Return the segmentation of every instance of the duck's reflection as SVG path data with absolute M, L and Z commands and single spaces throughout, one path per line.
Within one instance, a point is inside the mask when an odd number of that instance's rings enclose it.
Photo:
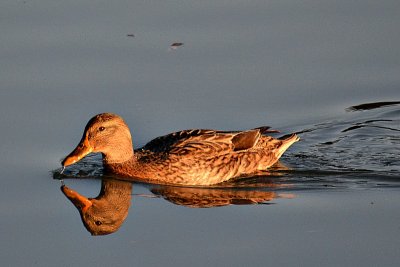
M 132 190 L 133 186 L 132 182 L 108 179 L 103 179 L 102 181 L 100 194 L 95 198 L 88 198 L 64 185 L 60 187 L 65 196 L 73 203 L 80 213 L 82 221 L 87 230 L 93 235 L 104 235 L 112 233 L 118 230 L 127 217 L 129 208 L 131 203 Z M 182 187 L 158 185 L 150 186 L 150 190 L 154 195 L 162 198 L 172 203 L 193 208 L 207 208 L 231 205 L 267 204 L 272 200 L 276 198 L 293 198 L 294 194 L 280 194 L 274 191 L 264 191 L 262 190 L 280 187 L 282 185 L 277 185 L 268 180 L 245 185 L 240 184 L 241 187 L 234 187 L 230 184 L 220 188 L 208 188 Z
M 195 188 L 169 187 L 159 187 L 151 190 L 151 192 L 162 197 L 166 200 L 172 203 L 193 208 L 205 208 L 218 207 L 230 205 L 243 205 L 262 204 L 266 204 L 275 198 L 282 197 L 293 197 L 289 194 L 281 194 L 271 191 L 264 191 L 252 189 L 246 190 L 241 190 L 229 188 L 220 189 L 214 188 L 215 189 Z
M 102 182 L 100 194 L 95 198 L 88 198 L 80 194 L 66 186 L 65 185 L 61 186 L 61 190 L 68 199 L 73 203 L 80 213 L 82 221 L 88 231 L 93 235 L 104 235 L 112 233 L 118 230 L 126 218 L 127 216 L 131 201 L 132 183 L 128 182 L 107 179 L 103 179 Z

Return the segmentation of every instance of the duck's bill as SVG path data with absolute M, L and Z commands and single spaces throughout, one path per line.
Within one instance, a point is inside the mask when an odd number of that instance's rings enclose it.
M 87 137 L 84 137 L 75 149 L 63 160 L 61 164 L 65 167 L 75 163 L 77 162 L 87 155 L 93 151 L 93 149 L 90 145 L 87 139 Z
M 80 194 L 64 185 L 62 187 L 61 185 L 61 190 L 68 199 L 74 204 L 77 209 L 83 212 L 87 212 L 85 211 L 93 204 L 90 199 L 87 198 L 81 195 Z

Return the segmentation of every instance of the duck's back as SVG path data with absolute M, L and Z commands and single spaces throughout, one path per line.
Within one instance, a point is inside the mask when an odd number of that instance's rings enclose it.
M 193 185 L 206 185 L 219 183 L 240 175 L 252 173 L 260 170 L 264 170 L 274 164 L 282 154 L 280 148 L 286 143 L 285 151 L 293 142 L 297 141 L 297 137 L 293 138 L 289 141 L 276 139 L 272 137 L 261 134 L 268 131 L 267 126 L 243 132 L 231 132 L 199 129 L 182 131 L 173 133 L 159 137 L 151 141 L 141 149 L 135 151 L 137 160 L 141 170 L 141 175 L 145 176 L 152 182 Z

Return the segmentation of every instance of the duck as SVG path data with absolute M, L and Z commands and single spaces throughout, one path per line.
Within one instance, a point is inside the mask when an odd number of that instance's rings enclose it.
M 266 170 L 276 163 L 285 151 L 294 143 L 300 140 L 295 133 L 286 138 L 278 139 L 265 134 L 276 132 L 267 126 L 260 127 L 244 131 L 224 131 L 205 129 L 193 129 L 174 132 L 154 139 L 139 149 L 134 150 L 132 142 L 131 132 L 128 126 L 121 116 L 111 113 L 101 113 L 90 119 L 85 128 L 82 138 L 77 146 L 61 163 L 63 168 L 76 163 L 90 153 L 101 153 L 105 172 L 124 179 L 129 179 L 152 184 L 163 184 L 187 186 L 208 186 L 217 184 L 246 175 Z

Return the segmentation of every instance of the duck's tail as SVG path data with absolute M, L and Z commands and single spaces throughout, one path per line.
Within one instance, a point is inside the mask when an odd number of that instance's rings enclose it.
M 291 136 L 287 138 L 282 140 L 282 143 L 280 147 L 278 147 L 278 150 L 276 154 L 276 155 L 279 159 L 285 151 L 294 143 L 300 140 L 300 139 L 296 134 L 292 134 Z

